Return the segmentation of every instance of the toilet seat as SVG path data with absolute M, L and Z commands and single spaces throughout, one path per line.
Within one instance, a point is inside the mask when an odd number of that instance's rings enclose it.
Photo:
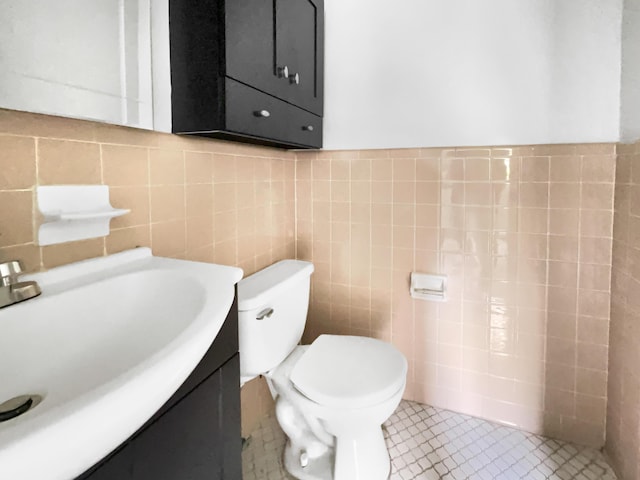
M 404 387 L 407 373 L 407 360 L 396 348 L 389 344 L 376 339 L 356 336 L 332 335 L 321 335 L 309 346 L 293 367 L 289 377 L 292 383 L 299 392 L 309 399 L 324 406 L 338 408 L 360 408 L 372 406 L 387 400 Z

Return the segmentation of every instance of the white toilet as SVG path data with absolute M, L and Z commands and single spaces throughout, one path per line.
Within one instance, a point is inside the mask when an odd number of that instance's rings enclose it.
M 288 439 L 284 457 L 286 469 L 295 477 L 304 480 L 383 480 L 389 478 L 390 462 L 381 427 L 398 406 L 406 385 L 407 362 L 404 356 L 390 344 L 375 339 L 355 336 L 321 335 L 309 346 L 298 345 L 305 326 L 309 300 L 310 277 L 314 267 L 308 262 L 285 259 L 242 280 L 238 285 L 239 331 L 241 384 L 261 374 L 265 376 L 276 403 L 277 418 Z

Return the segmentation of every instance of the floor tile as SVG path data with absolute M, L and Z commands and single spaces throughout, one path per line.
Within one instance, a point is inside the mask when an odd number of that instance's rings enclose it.
M 391 480 L 518 480 L 522 479 L 543 480 L 616 480 L 616 476 L 599 451 L 532 434 L 472 417 L 403 400 L 397 410 L 384 425 L 385 437 L 392 461 Z M 243 480 L 292 480 L 283 467 L 282 454 L 286 440 L 274 416 L 267 416 L 247 441 L 243 450 Z

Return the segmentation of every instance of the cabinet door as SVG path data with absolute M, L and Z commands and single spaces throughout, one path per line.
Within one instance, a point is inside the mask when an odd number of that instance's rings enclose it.
M 274 7 L 274 0 L 226 0 L 225 4 L 226 40 L 225 48 L 226 60 L 226 76 L 270 94 L 277 96 L 283 80 L 278 78 L 275 62 L 274 43 L 275 36 Z
M 232 480 L 241 480 L 237 474 L 227 476 L 223 470 L 224 440 L 220 426 L 223 415 L 221 401 L 221 370 L 211 376 L 190 394 L 131 441 L 99 468 L 87 477 L 87 480 Z M 238 457 L 231 460 L 240 463 Z M 240 443 L 239 435 L 236 442 Z
M 219 428 L 220 405 L 219 400 L 221 373 L 217 371 L 189 395 L 163 416 L 140 436 L 133 441 L 135 449 L 134 479 L 203 479 L 224 479 L 222 468 L 222 433 Z
M 275 48 L 277 65 L 286 65 L 291 79 L 282 83 L 283 89 L 282 98 L 289 102 L 320 115 L 322 114 L 323 75 L 323 31 L 324 21 L 323 2 L 318 0 L 275 0 L 276 19 Z
M 239 380 L 240 365 L 238 353 L 232 358 L 219 370 L 221 376 L 220 381 L 221 390 L 219 395 L 221 405 L 219 417 L 220 424 L 219 429 L 222 441 L 221 455 L 223 479 L 242 479 L 242 460 L 241 455 L 242 449 L 240 416 L 241 410 Z
M 323 43 L 324 17 L 322 0 L 226 0 L 225 6 L 226 36 L 226 76 L 317 114 L 322 115 L 323 75 Z M 280 75 L 285 66 L 290 78 L 284 78 Z

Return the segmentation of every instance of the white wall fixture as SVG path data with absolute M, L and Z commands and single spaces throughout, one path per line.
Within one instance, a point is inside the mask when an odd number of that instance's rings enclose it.
M 151 32 L 152 52 L 153 116 L 153 130 L 170 133 L 172 129 L 171 80 L 170 63 L 170 42 L 169 19 L 169 0 L 154 0 L 151 4 Z
M 56 186 L 43 186 L 37 187 L 37 206 L 43 217 L 38 232 L 38 244 L 43 246 L 110 235 L 109 223 L 112 218 L 131 212 L 127 209 L 114 209 L 109 202 L 109 187 L 105 185 L 58 185 Z
M 0 17 L 3 23 L 0 37 L 0 107 L 85 119 L 149 129 L 153 128 L 150 0 L 58 0 L 54 2 L 47 0 L 0 0 Z
M 437 301 L 441 302 L 446 301 L 447 275 L 428 274 L 424 273 L 412 272 L 411 276 L 410 293 L 412 298 L 424 300 Z

